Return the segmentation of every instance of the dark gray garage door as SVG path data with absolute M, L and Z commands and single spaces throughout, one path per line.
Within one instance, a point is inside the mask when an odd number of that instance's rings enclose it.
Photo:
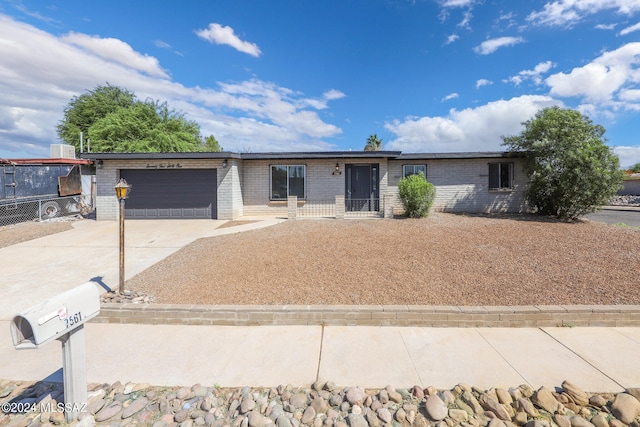
M 170 170 L 120 170 L 120 176 L 133 186 L 130 195 L 125 204 L 125 214 L 127 219 L 217 219 L 217 176 L 216 169 L 172 169 Z

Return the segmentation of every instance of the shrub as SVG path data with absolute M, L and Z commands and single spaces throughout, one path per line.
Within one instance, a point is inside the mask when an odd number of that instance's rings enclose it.
M 425 217 L 427 216 L 435 198 L 436 190 L 434 185 L 426 180 L 422 172 L 419 174 L 410 176 L 403 178 L 399 181 L 399 195 L 404 207 L 406 216 L 413 218 Z

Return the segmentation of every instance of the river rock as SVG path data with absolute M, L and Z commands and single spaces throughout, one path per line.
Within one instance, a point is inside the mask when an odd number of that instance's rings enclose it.
M 482 407 L 478 401 L 475 397 L 470 391 L 466 390 L 462 393 L 461 397 L 462 401 L 466 403 L 473 411 L 474 414 L 481 414 L 483 411 Z
M 626 393 L 618 393 L 611 405 L 611 413 L 619 420 L 626 424 L 630 424 L 640 413 L 640 401 L 631 395 Z
M 244 395 L 240 404 L 240 412 L 241 414 L 245 414 L 252 411 L 256 408 L 256 403 L 251 394 L 246 394 L 245 397 Z
M 559 414 L 555 414 L 553 418 L 556 424 L 560 427 L 570 427 L 571 425 L 570 417 L 563 415 Z
M 534 404 L 543 409 L 553 415 L 558 409 L 559 403 L 556 399 L 551 391 L 547 388 L 543 386 L 539 389 L 532 395 L 531 400 Z
M 468 420 L 469 416 L 469 414 L 465 411 L 461 409 L 452 408 L 448 410 L 448 414 L 449 418 L 455 422 L 457 424 L 459 424 Z
M 108 420 L 114 417 L 119 414 L 122 409 L 122 404 L 116 401 L 105 407 L 97 413 L 95 418 L 96 422 L 100 422 Z
M 496 391 L 496 395 L 500 404 L 510 405 L 514 402 L 512 398 L 508 391 L 505 390 L 500 388 L 498 388 L 494 391 Z
M 307 401 L 307 394 L 305 393 L 295 393 L 297 394 L 293 394 L 289 400 L 289 402 L 294 408 L 299 409 L 306 405 Z
M 589 398 L 587 394 L 581 389 L 575 385 L 567 381 L 564 381 L 561 386 L 564 391 L 572 398 L 576 405 L 582 406 L 586 406 L 589 402 Z
M 501 420 L 497 418 L 492 418 L 487 427 L 506 427 L 506 424 Z
M 377 416 L 385 423 L 390 423 L 392 419 L 392 415 L 388 409 L 383 407 L 377 410 Z
M 279 427 L 293 427 L 291 421 L 287 416 L 283 415 L 282 415 L 277 419 L 276 424 L 276 426 Z
M 251 412 L 250 412 L 247 418 L 249 427 L 264 427 L 265 425 L 265 420 L 264 416 L 257 411 L 253 411 Z
M 535 409 L 534 405 L 530 400 L 526 399 L 519 399 L 517 402 L 517 406 L 520 411 L 524 411 L 527 414 L 532 417 L 537 417 L 539 416 L 539 412 Z
M 443 420 L 447 417 L 448 413 L 448 409 L 446 405 L 442 400 L 437 394 L 434 394 L 429 396 L 426 400 L 426 410 L 428 415 L 431 419 L 435 421 L 439 421 Z
M 595 427 L 594 424 L 593 424 L 584 418 L 579 416 L 571 416 L 570 419 L 571 427 Z
M 381 427 L 382 423 L 378 416 L 372 411 L 368 410 L 367 409 L 365 416 L 366 419 L 368 423 L 369 427 Z
M 483 408 L 492 412 L 500 419 L 506 421 L 510 421 L 511 419 L 509 412 L 499 403 L 491 398 L 488 394 L 485 393 L 480 396 L 479 402 Z
M 310 406 L 314 409 L 317 414 L 326 413 L 329 407 L 329 405 L 325 399 L 319 396 L 318 396 L 311 402 Z
M 347 389 L 346 396 L 347 401 L 352 405 L 357 404 L 362 404 L 366 398 L 366 394 L 365 390 L 360 387 L 351 387 Z
M 596 415 L 592 417 L 591 422 L 595 427 L 609 427 L 609 423 L 606 417 L 602 414 L 596 414 Z
M 131 402 L 130 406 L 125 407 L 122 413 L 122 418 L 124 419 L 128 418 L 137 413 L 146 407 L 148 403 L 148 399 L 145 397 L 141 397 Z
M 314 408 L 312 406 L 308 406 L 303 413 L 301 420 L 302 424 L 308 424 L 312 423 L 316 416 L 316 412 Z
M 347 421 L 350 427 L 369 427 L 366 420 L 362 415 L 358 414 L 350 413 L 347 417 Z

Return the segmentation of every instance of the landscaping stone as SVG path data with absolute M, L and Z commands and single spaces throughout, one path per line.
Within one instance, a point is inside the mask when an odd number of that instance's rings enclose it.
M 295 388 L 289 385 L 270 388 L 221 389 L 198 384 L 191 387 L 160 387 L 119 383 L 89 386 L 87 412 L 81 413 L 73 427 L 97 426 L 121 427 L 139 425 L 159 427 L 384 427 L 553 427 L 640 427 L 640 403 L 631 392 L 612 394 L 589 394 L 570 383 L 563 383 L 562 392 L 556 393 L 543 387 L 535 391 L 527 386 L 505 389 L 482 390 L 462 383 L 451 390 L 438 390 L 432 387 L 395 388 L 390 386 L 380 390 L 366 390 L 361 387 L 340 388 L 331 383 L 319 381 L 309 388 Z M 54 406 L 63 400 L 61 385 L 0 380 L 0 390 L 11 390 L 1 402 L 46 402 Z M 66 425 L 63 412 L 36 412 L 24 414 L 0 414 L 0 425 L 35 427 Z

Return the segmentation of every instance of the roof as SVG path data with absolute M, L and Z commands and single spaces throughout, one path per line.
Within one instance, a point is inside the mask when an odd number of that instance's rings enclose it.
M 65 165 L 73 164 L 74 165 L 88 165 L 93 164 L 93 160 L 87 159 L 58 158 L 44 158 L 40 159 L 36 158 L 21 158 L 19 159 L 0 159 L 0 164 L 30 165 L 44 165 L 48 164 Z
M 442 153 L 408 153 L 404 154 L 400 151 L 319 151 L 317 152 L 273 152 L 251 153 L 217 152 L 189 152 L 153 153 L 81 153 L 82 158 L 98 160 L 131 160 L 148 159 L 152 160 L 177 159 L 227 159 L 260 160 L 299 159 L 337 159 L 360 158 L 386 158 L 394 160 L 424 160 L 447 159 L 471 159 L 494 158 L 521 157 L 508 152 L 464 152 Z
M 81 153 L 80 157 L 85 159 L 102 160 L 155 159 L 228 159 L 232 158 L 239 159 L 241 155 L 237 153 L 227 152 L 180 152 L 160 153 L 156 152 L 136 153 L 98 153 Z

